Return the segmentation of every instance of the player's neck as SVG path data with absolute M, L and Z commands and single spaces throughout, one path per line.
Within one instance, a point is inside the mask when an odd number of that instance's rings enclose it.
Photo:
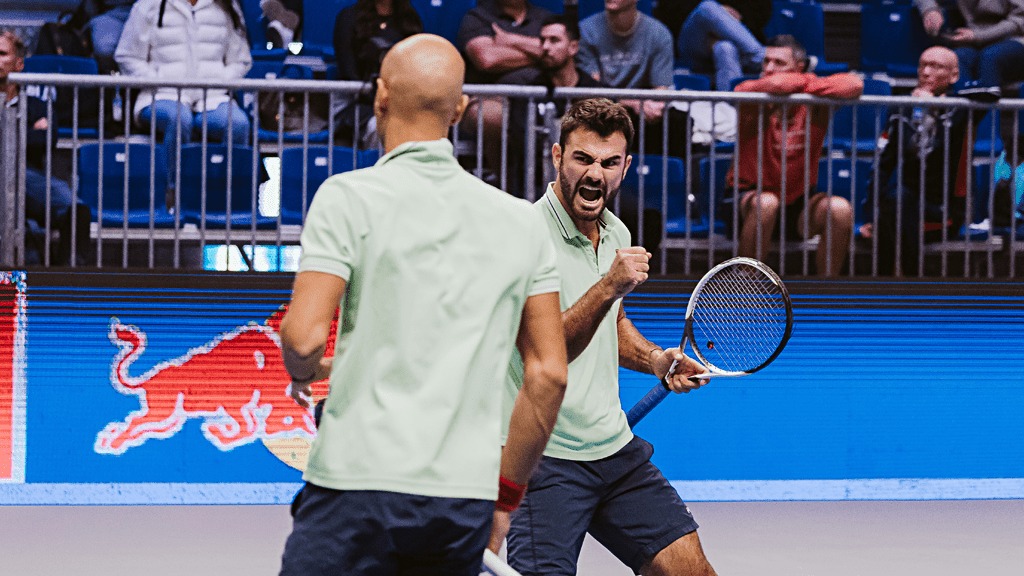
M 382 126 L 380 132 L 382 136 L 385 153 L 389 153 L 403 144 L 408 142 L 433 141 L 447 137 L 448 129 L 437 122 L 425 121 L 421 119 L 409 120 L 401 118 L 389 118 L 386 122 L 386 126 Z

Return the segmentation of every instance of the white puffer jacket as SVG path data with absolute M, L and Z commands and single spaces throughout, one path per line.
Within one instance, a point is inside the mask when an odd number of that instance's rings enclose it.
M 138 0 L 133 7 L 115 53 L 115 58 L 123 73 L 131 76 L 172 80 L 190 80 L 201 81 L 205 79 L 228 80 L 243 78 L 251 66 L 252 60 L 244 32 L 233 28 L 230 16 L 211 0 L 197 0 L 195 7 L 187 0 L 166 0 L 162 26 L 157 28 L 162 0 Z M 180 101 L 198 112 L 204 111 L 203 92 L 200 88 L 182 90 Z M 207 90 L 204 108 L 212 110 L 231 99 L 226 90 Z M 150 105 L 153 99 L 152 91 L 141 91 L 134 107 L 134 118 L 138 121 L 142 109 Z M 161 88 L 156 93 L 157 100 L 179 100 L 177 89 Z M 243 14 L 237 0 L 233 0 L 237 14 Z

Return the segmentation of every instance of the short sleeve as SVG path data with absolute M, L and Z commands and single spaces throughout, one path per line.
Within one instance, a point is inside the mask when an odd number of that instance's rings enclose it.
M 550 232 L 546 228 L 540 214 L 530 210 L 533 221 L 533 232 L 531 236 L 539 243 L 537 252 L 539 256 L 536 260 L 537 265 L 533 271 L 530 285 L 528 286 L 527 297 L 560 291 L 561 286 L 559 274 L 557 270 L 557 259 Z
M 345 185 L 343 180 L 335 178 L 324 183 L 312 200 L 301 236 L 302 253 L 298 271 L 314 271 L 336 275 L 349 282 L 352 270 L 356 267 L 367 231 L 363 224 L 369 221 L 368 215 L 360 204 L 356 195 Z
M 458 31 L 457 38 L 457 46 L 459 50 L 464 52 L 469 41 L 482 36 L 493 37 L 494 33 L 491 22 L 486 19 L 479 9 L 472 9 L 467 12 L 463 18 Z

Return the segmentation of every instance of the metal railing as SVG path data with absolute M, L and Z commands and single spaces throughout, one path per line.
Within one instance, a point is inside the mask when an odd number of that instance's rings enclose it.
M 251 271 L 258 246 L 277 254 L 274 269 L 281 269 L 281 252 L 297 244 L 302 222 L 283 218 L 280 199 L 290 194 L 305 211 L 320 175 L 367 164 L 360 147 L 362 118 L 356 106 L 353 134 L 342 134 L 335 128 L 338 104 L 367 93 L 370 86 L 355 82 L 307 80 L 257 80 L 172 82 L 123 77 L 15 73 L 9 79 L 22 87 L 17 106 L 0 106 L 0 211 L 0 265 L 26 267 L 26 236 L 42 230 L 40 266 L 186 268 L 201 266 L 207 247 L 220 246 L 241 256 Z M 764 188 L 763 154 L 779 154 L 783 190 L 787 177 L 786 160 L 790 133 L 803 132 L 805 206 L 815 192 L 846 198 L 856 208 L 869 195 L 874 209 L 856 224 L 846 251 L 844 276 L 879 276 L 879 208 L 887 183 L 877 181 L 880 147 L 840 149 L 834 139 L 837 110 L 852 106 L 849 139 L 877 142 L 885 130 L 888 109 L 967 110 L 968 134 L 976 132 L 979 117 L 995 109 L 1013 117 L 1012 142 L 1006 143 L 1006 159 L 1016 167 L 1024 153 L 1018 149 L 1019 119 L 1024 100 L 1006 99 L 994 104 L 980 104 L 959 98 L 919 99 L 897 96 L 863 96 L 856 100 L 740 93 L 653 90 L 555 89 L 552 94 L 540 87 L 470 85 L 464 89 L 473 98 L 501 101 L 500 155 L 485 159 L 492 128 L 479 121 L 471 128 L 456 126 L 451 133 L 458 157 L 470 171 L 513 193 L 534 201 L 555 176 L 549 155 L 559 129 L 550 100 L 600 96 L 662 102 L 720 102 L 757 108 L 758 149 L 746 150 L 728 142 L 694 144 L 693 121 L 678 125 L 667 112 L 658 123 L 649 123 L 641 106 L 631 175 L 610 208 L 625 218 L 634 235 L 659 255 L 656 272 L 696 274 L 739 252 L 740 205 L 732 200 L 751 187 L 721 185 L 725 170 L 751 153 L 758 155 L 756 190 Z M 80 94 L 87 89 L 99 90 L 98 114 L 103 119 L 113 95 L 157 90 L 227 90 L 243 102 L 253 102 L 259 93 L 279 93 L 279 117 L 285 116 L 285 94 L 300 93 L 304 131 L 261 131 L 259 114 L 248 112 L 247 154 L 241 157 L 233 145 L 223 148 L 226 182 L 222 188 L 210 189 L 207 161 L 212 145 L 205 115 L 201 125 L 198 190 L 182 190 L 182 174 L 195 174 L 195 166 L 182 167 L 182 147 L 173 150 L 174 163 L 161 171 L 156 122 L 140 128 L 132 123 L 130 109 L 112 135 L 110 122 L 100 122 L 92 132 L 80 127 Z M 995 146 L 976 156 L 973 145 L 966 147 L 967 190 L 956 190 L 957 158 L 945 158 L 941 235 L 917 238 L 917 262 L 903 262 L 901 275 L 1017 277 L 1016 255 L 1024 251 L 1012 204 L 996 205 L 992 172 L 998 157 Z M 54 107 L 69 105 L 48 100 L 42 200 L 45 215 L 33 224 L 25 217 L 28 126 L 26 92 L 29 86 L 71 87 L 71 130 L 55 126 Z M 787 237 L 784 210 L 769 246 L 763 246 L 758 233 L 755 253 L 787 276 L 815 274 L 811 262 L 818 245 L 832 243 L 831 217 L 817 236 L 799 242 Z M 91 223 L 75 218 L 60 232 L 51 203 L 59 155 L 70 149 L 68 184 L 74 204 L 82 201 L 85 189 L 97 191 L 90 201 Z M 274 190 L 275 179 L 264 185 L 259 177 L 268 158 L 278 163 L 289 149 L 301 149 L 299 189 Z M 821 152 L 811 150 L 811 118 L 801 127 L 787 126 L 788 112 L 805 105 L 827 107 L 828 134 Z M 327 94 L 329 117 L 324 133 L 310 134 L 311 96 L 315 94 Z M 781 123 L 781 149 L 764 151 L 762 138 L 770 122 Z M 240 170 L 246 173 L 248 209 L 233 206 L 240 189 L 230 183 Z M 63 233 L 71 237 L 69 261 L 57 263 L 50 252 Z M 112 152 L 124 166 L 116 173 L 121 185 L 117 195 L 103 167 Z M 956 212 L 949 203 L 959 191 L 965 193 L 962 222 L 947 223 Z M 185 214 L 182 209 L 182 194 L 198 194 L 199 214 Z M 874 115 L 871 134 L 858 134 L 858 116 L 865 109 Z M 82 169 L 82 149 L 97 147 L 99 166 Z M 904 198 L 898 194 L 896 206 L 896 238 L 902 237 Z M 995 142 L 1000 128 L 994 123 L 977 138 Z M 856 226 L 871 223 L 875 233 L 870 239 L 858 237 Z M 334 145 L 340 139 L 351 144 L 343 163 Z M 205 209 L 214 198 L 227 209 L 215 215 Z M 920 209 L 927 200 L 923 176 L 916 197 Z M 896 172 L 901 179 L 907 151 L 899 150 Z M 79 243 L 81 225 L 89 225 L 89 245 Z M 898 263 L 905 243 L 897 241 L 891 248 Z M 149 174 L 132 174 L 131 166 L 141 161 Z M 918 229 L 925 229 L 924 210 L 918 210 Z M 993 225 L 1003 215 L 1010 217 L 1008 227 Z M 821 171 L 816 183 L 810 178 L 817 163 Z M 111 204 L 121 211 L 120 218 L 110 217 Z M 229 120 L 225 142 L 234 140 Z M 82 182 L 86 171 L 97 181 Z M 162 176 L 170 185 L 159 190 Z M 772 116 L 775 107 L 786 113 Z

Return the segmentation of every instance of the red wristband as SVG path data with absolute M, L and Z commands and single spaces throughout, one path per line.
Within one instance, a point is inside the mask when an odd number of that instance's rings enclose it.
M 496 504 L 496 509 L 506 512 L 511 512 L 517 508 L 523 496 L 526 489 L 526 485 L 519 485 L 503 477 L 499 477 L 499 495 Z

